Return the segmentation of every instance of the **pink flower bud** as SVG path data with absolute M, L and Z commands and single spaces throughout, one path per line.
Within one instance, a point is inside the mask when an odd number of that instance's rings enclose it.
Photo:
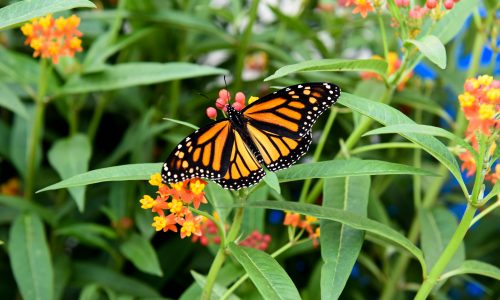
M 444 7 L 449 10 L 453 8 L 455 2 L 452 0 L 445 0 L 444 3 Z
M 217 116 L 217 110 L 213 107 L 208 107 L 206 110 L 206 114 L 208 118 L 215 120 Z
M 216 101 L 216 106 L 218 109 L 222 109 L 226 106 L 227 102 L 228 101 L 221 98 L 218 98 Z
M 429 9 L 434 9 L 437 5 L 437 0 L 427 0 L 426 3 L 426 7 Z
M 221 89 L 219 92 L 219 98 L 225 100 L 226 104 L 230 99 L 230 93 L 225 89 Z
M 245 97 L 244 93 L 240 92 L 237 92 L 235 96 L 235 101 L 238 103 L 242 103 L 240 104 L 245 105 Z
M 236 103 L 232 103 L 234 104 L 232 105 L 235 110 L 240 111 L 244 108 L 244 105 L 239 102 L 234 102 Z

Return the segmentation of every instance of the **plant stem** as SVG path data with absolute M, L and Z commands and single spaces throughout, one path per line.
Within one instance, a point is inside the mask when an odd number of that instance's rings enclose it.
M 99 99 L 96 107 L 87 130 L 88 134 L 89 142 L 90 140 L 91 144 L 94 139 L 105 109 L 108 103 L 110 98 L 110 94 L 106 93 Z
M 229 243 L 234 241 L 237 237 L 239 233 L 243 219 L 244 211 L 243 205 L 246 201 L 246 195 L 243 195 L 243 192 L 241 192 L 238 198 L 241 206 L 236 209 L 232 224 L 227 236 L 226 240 L 226 244 L 221 244 L 219 249 L 207 275 L 207 280 L 203 289 L 201 299 L 204 300 L 209 300 L 218 274 L 225 260 L 227 255 L 225 249 Z
M 36 170 L 35 171 L 36 165 L 37 147 L 39 144 L 43 127 L 43 123 L 45 107 L 45 99 L 48 81 L 50 73 L 50 66 L 46 59 L 41 59 L 40 62 L 38 89 L 37 95 L 35 99 L 35 113 L 29 138 L 27 158 L 27 169 L 25 187 L 25 195 L 26 199 L 32 200 L 34 192 L 34 182 Z
M 476 208 L 469 203 L 468 202 L 466 210 L 455 232 L 447 246 L 432 269 L 428 277 L 424 281 L 417 294 L 415 298 L 417 300 L 426 299 L 437 282 L 440 276 L 454 255 L 463 240 L 472 221 L 477 208 Z
M 482 211 L 475 217 L 474 218 L 471 223 L 470 226 L 472 226 L 482 218 L 497 208 L 500 207 L 500 198 L 497 198 L 497 201 L 491 205 L 486 208 Z
M 389 51 L 388 50 L 387 37 L 385 29 L 385 25 L 383 20 L 381 12 L 377 13 L 377 18 L 379 23 L 380 31 L 382 38 L 384 54 L 384 59 L 387 60 Z

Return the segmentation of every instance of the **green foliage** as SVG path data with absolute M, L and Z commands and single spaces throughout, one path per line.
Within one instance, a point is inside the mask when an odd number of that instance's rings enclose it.
M 439 10 L 411 19 L 409 11 L 427 1 L 410 1 L 410 7 L 400 7 L 400 1 L 389 0 L 365 18 L 353 13 L 354 1 L 345 9 L 336 1 L 298 1 L 298 6 L 262 1 L 227 1 L 226 5 L 217 5 L 216 1 L 143 1 L 31 0 L 10 2 L 0 9 L 0 241 L 1 298 L 52 299 L 361 299 L 446 298 L 460 290 L 462 299 L 471 298 L 469 286 L 480 290 L 483 298 L 495 298 L 499 291 L 498 220 L 500 182 L 490 182 L 499 158 L 498 129 L 488 134 L 467 131 L 468 121 L 460 110 L 458 95 L 463 93 L 465 79 L 483 74 L 499 76 L 494 58 L 486 65 L 487 51 L 498 57 L 496 1 L 458 0 L 450 11 L 438 0 Z M 220 90 L 226 87 L 232 98 L 241 90 L 247 98 L 271 94 L 276 88 L 304 82 L 332 82 L 343 90 L 336 104 L 317 120 L 312 132 L 313 141 L 307 154 L 293 166 L 276 172 L 267 171 L 261 183 L 235 192 L 208 181 L 203 191 L 208 203 L 189 207 L 196 223 L 203 219 L 200 231 L 189 231 L 188 212 L 175 218 L 177 232 L 154 231 L 162 214 L 169 215 L 176 208 L 171 199 L 164 202 L 151 175 L 160 172 L 164 160 L 183 138 L 212 121 L 206 118 L 206 107 L 215 106 Z M 60 58 L 57 64 L 33 51 L 39 41 L 28 38 L 19 29 L 25 22 L 53 13 L 55 20 L 74 14 L 80 18 L 82 50 Z M 171 193 L 178 198 L 188 197 L 187 185 Z M 470 161 L 458 160 L 468 151 Z M 462 57 L 471 60 L 464 68 Z M 156 202 L 147 210 L 149 198 Z M 217 119 L 225 117 L 219 109 Z

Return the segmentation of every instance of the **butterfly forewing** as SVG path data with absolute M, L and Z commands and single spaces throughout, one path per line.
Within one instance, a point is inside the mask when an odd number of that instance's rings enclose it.
M 327 83 L 307 83 L 291 86 L 268 95 L 258 100 L 244 109 L 242 113 L 246 121 L 246 128 L 253 142 L 258 149 L 262 157 L 261 161 L 269 170 L 273 171 L 289 167 L 306 153 L 311 143 L 311 130 L 318 117 L 336 101 L 340 94 L 340 88 L 335 85 Z
M 263 97 L 245 108 L 242 112 L 248 123 L 261 130 L 290 138 L 299 139 L 308 133 L 320 115 L 335 103 L 340 95 L 340 87 L 329 83 L 305 83 L 288 87 L 275 92 Z
M 162 168 L 162 178 L 165 183 L 177 182 L 192 178 L 199 178 L 214 179 L 221 178 L 227 171 L 229 164 L 229 158 L 234 142 L 234 136 L 232 127 L 229 120 L 225 119 L 210 124 L 196 131 L 180 142 L 167 159 Z

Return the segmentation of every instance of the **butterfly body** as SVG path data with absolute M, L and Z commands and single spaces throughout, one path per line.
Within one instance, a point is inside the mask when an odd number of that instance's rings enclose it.
M 289 167 L 307 152 L 312 140 L 311 128 L 322 113 L 335 103 L 340 94 L 340 88 L 330 83 L 306 83 L 285 88 L 263 97 L 239 111 L 227 105 L 227 118 L 216 121 L 196 131 L 184 139 L 168 157 L 162 168 L 162 178 L 165 183 L 177 182 L 192 178 L 204 178 L 212 180 L 227 189 L 237 189 L 250 186 L 259 182 L 265 175 L 262 165 L 273 171 Z

